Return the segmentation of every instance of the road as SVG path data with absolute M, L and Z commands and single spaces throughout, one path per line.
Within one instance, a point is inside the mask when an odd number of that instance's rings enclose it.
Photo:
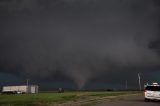
M 108 101 L 105 102 L 101 104 L 100 104 L 96 106 L 160 106 L 160 102 L 152 101 L 148 102 L 144 102 L 144 99 L 142 95 L 138 96 L 129 96 L 121 98 Z

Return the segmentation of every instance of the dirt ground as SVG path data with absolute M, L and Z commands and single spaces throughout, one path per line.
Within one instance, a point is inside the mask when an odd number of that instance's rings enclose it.
M 119 99 L 115 99 L 108 101 L 104 101 L 106 102 L 96 105 L 97 106 L 160 106 L 160 101 L 155 101 L 145 102 L 144 99 L 143 95 L 138 95 L 134 96 L 132 96 L 124 97 Z

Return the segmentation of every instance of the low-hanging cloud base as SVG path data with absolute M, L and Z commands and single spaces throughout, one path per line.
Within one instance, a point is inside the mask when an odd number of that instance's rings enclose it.
M 83 88 L 86 82 L 91 80 L 109 75 L 113 76 L 109 73 L 118 73 L 117 77 L 127 71 L 128 73 L 141 72 L 149 72 L 155 70 L 159 72 L 160 67 L 159 42 L 159 16 L 160 8 L 157 0 L 123 0 L 119 1 L 113 0 L 108 1 L 104 0 L 56 0 L 52 1 L 24 0 L 19 1 L 15 0 L 6 1 L 2 0 L 0 3 L 0 29 L 0 67 L 2 72 L 12 73 L 19 76 L 42 78 L 51 78 L 58 73 L 68 78 L 77 84 L 79 88 Z

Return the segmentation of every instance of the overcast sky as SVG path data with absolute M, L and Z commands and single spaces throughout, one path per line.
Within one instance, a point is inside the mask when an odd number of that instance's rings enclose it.
M 160 81 L 157 75 L 160 74 L 160 4 L 159 0 L 46 0 L 48 1 L 40 0 L 0 0 L 0 85 L 5 85 L 20 84 L 24 83 L 26 79 L 30 79 L 32 83 L 39 84 L 44 88 L 48 88 L 49 86 L 56 87 L 60 86 L 68 88 L 110 88 L 124 88 L 126 80 L 128 81 L 128 86 L 135 89 L 138 85 L 138 80 L 137 73 L 141 73 L 142 81 L 143 83 L 149 81 L 149 82 Z

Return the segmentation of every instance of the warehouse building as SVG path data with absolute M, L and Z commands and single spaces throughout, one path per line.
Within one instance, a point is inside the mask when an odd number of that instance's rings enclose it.
M 36 85 L 21 85 L 19 86 L 3 86 L 2 89 L 2 93 L 38 93 L 38 86 Z

